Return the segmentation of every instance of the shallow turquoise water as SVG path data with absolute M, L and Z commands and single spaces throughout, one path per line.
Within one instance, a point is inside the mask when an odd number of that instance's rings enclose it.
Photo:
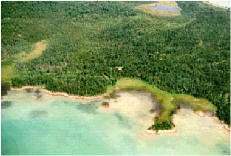
M 18 92 L 14 91 L 5 96 L 2 101 L 2 154 L 217 154 L 229 154 L 229 141 L 224 141 L 219 135 L 209 135 L 206 139 L 211 138 L 211 140 L 202 141 L 201 137 L 207 137 L 201 130 L 201 134 L 193 133 L 185 133 L 183 132 L 176 136 L 145 136 L 143 132 L 143 127 L 139 123 L 132 119 L 123 115 L 119 112 L 105 112 L 99 108 L 100 101 L 85 103 L 74 102 L 66 98 L 54 97 L 44 94 L 38 95 L 35 93 Z

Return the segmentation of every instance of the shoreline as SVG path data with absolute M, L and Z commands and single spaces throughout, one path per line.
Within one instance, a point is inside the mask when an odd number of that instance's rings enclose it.
M 145 135 L 150 136 L 174 136 L 178 135 L 179 132 L 177 130 L 175 126 L 173 129 L 167 130 L 156 130 L 158 131 L 152 130 L 145 130 Z
M 225 121 L 219 120 L 220 119 L 216 116 L 211 116 L 201 111 L 196 111 L 198 112 L 194 112 L 195 114 L 203 118 L 212 118 L 214 120 L 218 121 L 220 125 L 230 133 L 231 132 L 231 128 L 228 126 L 229 125 L 223 122 Z
M 21 88 L 11 88 L 12 91 L 25 91 L 27 89 L 32 89 L 36 90 L 37 89 L 44 93 L 45 93 L 52 96 L 57 96 L 70 98 L 75 101 L 83 102 L 87 102 L 97 100 L 102 99 L 104 98 L 104 94 L 99 95 L 95 96 L 81 96 L 73 95 L 63 92 L 53 92 L 43 88 L 44 87 L 38 86 L 24 86 Z
M 180 133 L 177 129 L 178 126 L 176 126 L 169 130 L 145 130 L 145 133 L 143 133 L 147 136 L 158 136 L 156 135 L 163 136 L 175 136 L 179 134 L 177 133 Z M 218 126 L 219 126 L 223 129 L 224 129 L 228 136 L 229 135 L 231 134 L 231 128 L 227 125 L 229 124 L 224 123 L 224 121 L 219 120 L 219 118 L 215 116 L 210 116 L 210 115 L 205 113 L 201 111 L 196 111 L 198 112 L 193 111 L 193 113 L 202 118 L 211 118 L 213 120 L 218 122 Z M 175 124 L 177 123 L 174 118 L 173 116 L 173 123 Z M 173 115 L 177 115 L 177 111 L 176 113 Z M 186 109 L 191 109 L 189 108 L 188 108 Z
M 105 94 L 101 94 L 96 96 L 83 96 L 71 95 L 67 93 L 63 92 L 53 92 L 43 88 L 44 87 L 38 86 L 24 86 L 21 88 L 11 88 L 12 91 L 24 91 L 27 89 L 31 89 L 35 90 L 38 89 L 42 92 L 47 94 L 51 96 L 65 97 L 75 101 L 82 102 L 86 102 L 98 100 L 106 100 L 104 97 Z M 166 130 L 145 130 L 145 134 L 150 136 L 163 135 L 175 135 L 178 133 L 177 128 L 177 127 L 172 128 L 174 129 Z M 215 116 L 210 116 L 207 114 L 201 111 L 194 111 L 195 114 L 203 118 L 211 118 L 214 120 L 218 121 L 220 126 L 230 133 L 231 131 L 230 126 L 229 128 L 228 124 L 224 123 L 224 121 L 219 120 L 219 118 Z M 102 109 L 103 107 L 105 112 L 106 111 L 110 110 L 110 106 L 109 108 L 104 108 L 102 105 Z M 173 118 L 173 122 L 174 124 L 174 120 Z M 177 112 L 176 113 L 177 115 Z

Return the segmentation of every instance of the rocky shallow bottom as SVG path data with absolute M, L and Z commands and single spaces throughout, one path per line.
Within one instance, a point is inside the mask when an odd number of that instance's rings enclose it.
M 152 124 L 154 116 L 158 114 L 159 108 L 157 104 L 153 99 L 150 94 L 139 92 L 119 92 L 117 98 L 107 101 L 109 105 L 102 106 L 103 99 L 86 102 L 78 102 L 70 98 L 58 96 L 52 96 L 43 92 L 36 92 L 33 90 L 27 91 L 10 91 L 8 95 L 3 97 L 2 102 L 2 154 L 216 154 L 230 154 L 230 131 L 224 128 L 220 121 L 213 117 L 195 113 L 190 109 L 184 108 L 179 110 L 173 117 L 173 121 L 176 126 L 174 130 L 166 132 L 162 131 L 155 133 L 147 131 L 147 127 Z

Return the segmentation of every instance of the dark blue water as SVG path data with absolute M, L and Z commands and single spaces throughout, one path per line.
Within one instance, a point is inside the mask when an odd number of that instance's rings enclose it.
M 155 10 L 162 11 L 176 12 L 180 12 L 181 11 L 177 8 L 171 7 L 167 5 L 158 5 L 156 6 L 151 6 L 150 8 Z

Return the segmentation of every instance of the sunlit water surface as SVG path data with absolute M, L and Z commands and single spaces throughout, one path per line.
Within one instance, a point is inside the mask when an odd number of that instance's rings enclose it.
M 199 126 L 208 125 L 208 121 L 199 120 L 200 125 L 195 125 L 198 121 L 192 122 L 194 128 L 197 129 L 196 133 L 190 129 L 181 132 L 177 135 L 173 136 L 149 136 L 144 134 L 144 127 L 134 119 L 127 117 L 119 112 L 106 112 L 99 108 L 101 103 L 98 101 L 85 103 L 75 102 L 67 98 L 55 97 L 42 93 L 36 93 L 34 92 L 28 93 L 24 91 L 12 91 L 6 96 L 2 98 L 2 154 L 89 154 L 229 154 L 229 139 L 225 140 L 220 132 L 215 133 L 211 126 L 211 133 L 203 130 L 199 130 L 200 134 L 198 132 Z

